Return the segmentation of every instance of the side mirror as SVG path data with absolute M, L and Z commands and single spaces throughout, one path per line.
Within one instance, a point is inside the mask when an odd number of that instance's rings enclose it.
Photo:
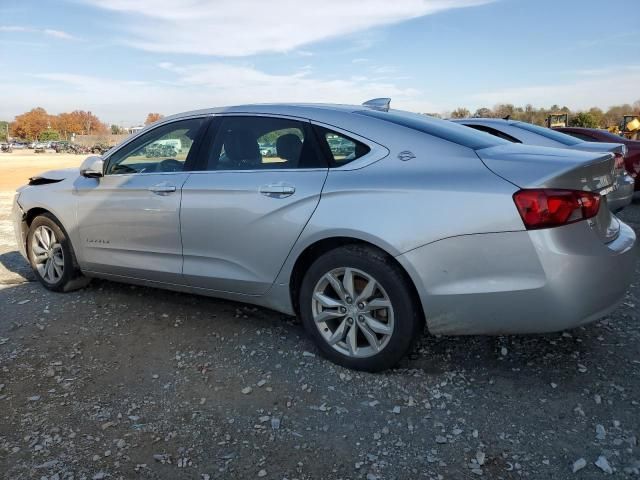
M 104 164 L 104 159 L 100 156 L 88 156 L 82 163 L 80 167 L 80 174 L 85 177 L 90 178 L 98 178 L 103 176 Z

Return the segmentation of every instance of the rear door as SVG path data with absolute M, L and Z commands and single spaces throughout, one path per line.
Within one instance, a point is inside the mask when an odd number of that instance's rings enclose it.
M 223 115 L 215 118 L 207 142 L 202 146 L 207 150 L 199 156 L 203 162 L 189 177 L 183 187 L 181 214 L 184 280 L 189 285 L 212 290 L 257 295 L 265 293 L 275 279 L 287 256 L 317 206 L 328 171 L 327 162 L 319 149 L 310 123 L 305 120 L 259 115 Z

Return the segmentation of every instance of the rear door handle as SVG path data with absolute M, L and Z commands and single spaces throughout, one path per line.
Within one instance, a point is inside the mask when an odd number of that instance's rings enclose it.
M 176 186 L 163 184 L 158 184 L 152 186 L 147 189 L 150 191 L 158 195 L 166 195 L 168 194 L 176 191 Z
M 267 185 L 261 186 L 259 190 L 262 195 L 281 198 L 289 196 L 295 193 L 295 187 L 287 185 L 270 184 L 272 185 Z

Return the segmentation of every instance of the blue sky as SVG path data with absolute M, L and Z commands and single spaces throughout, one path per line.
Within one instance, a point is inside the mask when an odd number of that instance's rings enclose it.
M 537 106 L 564 105 L 574 108 L 630 103 L 640 99 L 640 11 L 636 0 L 331 0 L 300 2 L 288 0 L 182 0 L 2 0 L 0 7 L 0 119 L 8 119 L 37 105 L 53 113 L 78 109 L 90 110 L 109 123 L 132 124 L 141 122 L 150 110 L 168 114 L 195 108 L 251 102 L 296 101 L 358 103 L 375 96 L 391 96 L 393 107 L 422 112 L 447 112 L 461 105 L 473 109 L 500 103 L 533 104 Z

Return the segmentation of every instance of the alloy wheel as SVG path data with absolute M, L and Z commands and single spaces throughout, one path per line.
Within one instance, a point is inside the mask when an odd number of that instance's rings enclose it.
M 35 231 L 32 238 L 31 249 L 34 263 L 38 272 L 45 282 L 53 285 L 60 281 L 64 273 L 64 254 L 62 246 L 52 229 L 44 225 L 40 225 Z
M 321 277 L 313 290 L 312 303 L 312 313 L 315 324 L 326 342 L 334 349 L 346 356 L 360 358 L 368 357 L 376 354 L 386 347 L 394 331 L 394 310 L 389 297 L 383 288 L 375 278 L 364 271 L 353 268 L 344 267 L 332 270 Z

